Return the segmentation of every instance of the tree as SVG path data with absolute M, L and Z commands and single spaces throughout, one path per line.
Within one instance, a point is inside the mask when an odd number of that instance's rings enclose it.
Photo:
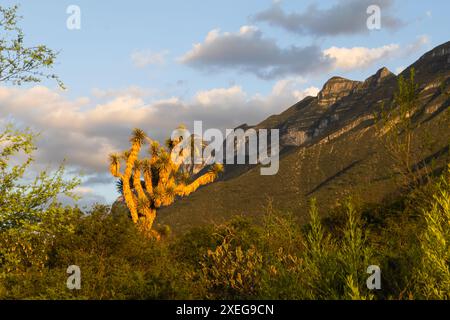
M 70 214 L 77 211 L 61 207 L 58 196 L 64 194 L 73 198 L 72 190 L 79 184 L 79 180 L 75 178 L 68 181 L 64 179 L 64 167 L 60 166 L 53 174 L 43 171 L 33 177 L 30 168 L 34 160 L 32 152 L 36 149 L 34 143 L 36 135 L 28 130 L 20 131 L 14 129 L 10 125 L 0 131 L 0 265 L 6 272 L 36 266 L 42 268 L 48 257 L 45 249 L 54 239 L 56 233 L 66 231 L 72 227 L 68 222 Z M 15 85 L 32 82 L 38 82 L 45 78 L 55 79 L 62 88 L 62 83 L 57 76 L 46 72 L 54 65 L 56 54 L 50 49 L 43 45 L 24 47 L 24 34 L 17 24 L 20 18 L 17 13 L 18 6 L 7 8 L 0 6 L 0 83 L 11 83 Z
M 4 146 L 0 151 L 0 230 L 19 227 L 27 222 L 39 222 L 38 215 L 47 209 L 58 204 L 57 196 L 61 193 L 73 198 L 72 190 L 78 185 L 79 180 L 75 178 L 69 181 L 65 181 L 63 176 L 64 172 L 64 166 L 59 167 L 53 175 L 50 175 L 45 171 L 40 172 L 35 178 L 31 178 L 27 170 L 34 161 L 32 153 L 35 149 L 34 142 L 36 135 L 28 131 L 20 132 L 9 126 L 0 134 L 0 146 Z M 25 160 L 13 166 L 11 162 L 21 156 L 25 156 Z
M 0 6 L 0 83 L 11 83 L 16 85 L 20 85 L 26 83 L 40 82 L 44 78 L 55 80 L 61 88 L 65 88 L 63 84 L 60 80 L 57 75 L 48 72 L 54 65 L 57 54 L 45 45 L 39 45 L 30 47 L 26 47 L 24 43 L 24 34 L 22 30 L 18 25 L 18 21 L 22 18 L 18 14 L 18 5 L 7 8 Z
M 425 138 L 417 136 L 416 130 L 420 125 L 420 121 L 414 121 L 414 116 L 418 111 L 418 91 L 419 87 L 415 80 L 415 69 L 411 68 L 409 78 L 405 79 L 402 74 L 398 79 L 398 88 L 394 95 L 393 104 L 391 110 L 385 110 L 383 105 L 380 115 L 380 132 L 384 139 L 384 144 L 389 154 L 394 162 L 394 172 L 402 178 L 402 184 L 407 187 L 412 188 L 424 182 L 429 174 L 429 167 L 421 161 L 428 144 Z
M 42 171 L 33 178 L 28 170 L 34 159 L 32 154 L 35 149 L 34 143 L 35 135 L 28 131 L 20 132 L 9 126 L 0 134 L 0 266 L 8 272 L 18 269 L 25 269 L 29 267 L 43 267 L 48 258 L 46 249 L 54 239 L 55 234 L 71 230 L 71 225 L 67 222 L 74 210 L 64 208 L 60 205 L 58 196 L 64 194 L 73 198 L 72 190 L 79 184 L 78 179 L 64 180 L 64 167 L 62 166 L 52 174 Z M 20 158 L 25 158 L 22 162 L 18 162 Z
M 191 155 L 184 150 L 174 162 L 171 156 L 170 152 L 183 140 L 167 140 L 167 148 L 159 145 L 156 141 L 151 142 L 149 150 L 151 157 L 143 160 L 138 159 L 139 152 L 148 139 L 144 132 L 139 129 L 134 129 L 130 142 L 131 148 L 120 155 L 116 154 L 110 154 L 110 171 L 113 176 L 120 179 L 120 189 L 131 215 L 133 222 L 138 223 L 143 230 L 150 235 L 158 238 L 159 236 L 156 231 L 152 230 L 153 223 L 156 217 L 158 208 L 172 204 L 177 196 L 184 197 L 194 192 L 201 186 L 213 182 L 222 170 L 222 166 L 217 164 L 212 167 L 210 171 L 192 181 L 190 174 L 182 169 L 183 158 Z M 121 173 L 121 161 L 125 161 L 125 171 Z M 144 181 L 140 181 L 143 175 Z

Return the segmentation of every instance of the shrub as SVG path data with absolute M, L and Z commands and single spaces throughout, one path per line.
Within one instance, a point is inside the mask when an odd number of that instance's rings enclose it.
M 207 298 L 234 299 L 239 299 L 255 297 L 258 293 L 261 287 L 261 281 L 263 270 L 263 257 L 254 246 L 244 251 L 240 246 L 234 247 L 225 239 L 224 242 L 213 251 L 209 249 L 206 260 L 201 263 L 202 267 L 202 278 L 208 290 Z
M 437 191 L 433 198 L 434 200 L 429 209 L 424 211 L 426 225 L 425 232 L 419 237 L 422 256 L 420 260 L 421 262 L 416 275 L 417 286 L 416 290 L 418 298 L 433 299 L 450 299 L 450 166 L 448 174 L 443 176 L 437 185 Z

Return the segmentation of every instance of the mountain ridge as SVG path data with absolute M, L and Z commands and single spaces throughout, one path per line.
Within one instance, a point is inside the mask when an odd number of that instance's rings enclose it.
M 387 172 L 391 161 L 376 133 L 374 114 L 379 111 L 382 105 L 388 106 L 392 104 L 399 76 L 408 77 L 411 68 L 415 68 L 419 94 L 420 113 L 416 120 L 422 124 L 418 135 L 432 135 L 436 140 L 430 154 L 439 154 L 435 161 L 440 164 L 448 160 L 448 145 L 450 141 L 450 124 L 443 111 L 448 109 L 450 102 L 446 92 L 450 92 L 450 41 L 428 52 L 397 76 L 384 67 L 363 81 L 355 81 L 339 77 L 333 77 L 325 83 L 317 97 L 307 97 L 277 115 L 273 115 L 254 126 L 245 125 L 246 129 L 280 129 L 280 172 L 274 176 L 260 176 L 258 165 L 234 166 L 226 165 L 224 177 L 219 181 L 200 189 L 189 198 L 179 200 L 170 207 L 164 208 L 158 218 L 158 223 L 170 225 L 177 232 L 199 225 L 222 222 L 234 215 L 260 216 L 269 199 L 278 210 L 293 212 L 301 221 L 307 214 L 307 203 L 311 197 L 317 198 L 320 208 L 326 212 L 349 194 L 367 203 L 377 203 L 383 201 L 397 190 L 394 180 Z

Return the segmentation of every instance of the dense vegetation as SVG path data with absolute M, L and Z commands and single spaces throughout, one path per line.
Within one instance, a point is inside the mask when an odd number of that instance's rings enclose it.
M 12 141 L 0 156 L 2 185 L 0 199 L 0 298 L 7 299 L 204 299 L 398 299 L 449 299 L 450 287 L 449 263 L 450 259 L 450 169 L 424 185 L 418 186 L 402 197 L 391 203 L 382 205 L 361 205 L 349 199 L 320 219 L 314 200 L 310 205 L 310 224 L 300 225 L 291 214 L 279 212 L 268 203 L 263 221 L 252 221 L 244 217 L 237 217 L 224 224 L 193 229 L 182 235 L 166 235 L 159 241 L 148 239 L 135 225 L 126 213 L 112 210 L 106 206 L 96 206 L 89 212 L 83 212 L 77 208 L 64 207 L 58 203 L 57 193 L 70 193 L 77 182 L 62 180 L 62 168 L 54 177 L 42 172 L 34 183 L 24 185 L 19 182 L 32 158 L 12 167 L 8 165 L 10 157 L 17 152 L 32 152 L 33 135 L 8 129 L 1 137 L 2 141 Z M 368 265 L 378 265 L 382 272 L 382 290 L 367 290 L 366 281 L 369 276 L 366 272 Z M 82 283 L 80 290 L 69 290 L 66 286 L 68 265 L 80 266 Z

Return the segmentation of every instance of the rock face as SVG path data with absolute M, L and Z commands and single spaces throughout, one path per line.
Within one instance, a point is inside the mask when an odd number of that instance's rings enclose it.
M 395 88 L 396 76 L 386 68 L 381 68 L 377 73 L 368 78 L 363 82 L 350 80 L 340 77 L 334 77 L 327 81 L 317 97 L 309 98 L 304 102 L 300 102 L 286 111 L 286 112 L 278 116 L 279 122 L 274 126 L 281 130 L 281 146 L 302 146 L 310 144 L 325 137 L 335 137 L 331 131 L 351 127 L 357 116 L 366 117 L 371 113 L 370 108 L 378 103 L 381 98 L 392 94 Z M 271 118 L 272 122 L 276 122 L 276 116 Z M 257 127 L 263 127 L 264 122 Z
M 378 70 L 376 74 L 372 76 L 365 80 L 361 87 L 363 89 L 367 89 L 374 88 L 380 85 L 385 81 L 396 77 L 392 72 L 387 69 L 387 68 L 384 67 L 379 70 Z
M 325 83 L 323 88 L 318 95 L 318 104 L 323 107 L 327 107 L 332 105 L 344 97 L 349 95 L 354 89 L 358 87 L 361 83 L 357 81 L 354 81 L 339 77 L 334 77 Z
M 286 145 L 287 146 L 299 146 L 304 144 L 309 141 L 310 137 L 308 135 L 306 131 L 301 131 L 295 129 L 295 128 L 292 128 L 288 129 L 286 134 L 282 136 L 282 144 Z
M 279 115 L 274 115 L 255 126 L 244 125 L 244 129 L 269 129 L 276 128 L 280 130 L 280 146 L 281 150 L 288 147 L 305 147 L 321 142 L 336 139 L 345 133 L 358 127 L 367 127 L 373 124 L 373 112 L 379 108 L 382 102 L 389 106 L 397 86 L 397 76 L 384 66 L 364 81 L 355 81 L 339 77 L 333 77 L 326 82 L 317 97 L 308 97 L 294 105 Z M 416 77 L 422 91 L 426 90 L 431 94 L 437 90 L 440 84 L 435 81 L 441 78 L 440 74 L 447 75 L 450 70 L 450 42 L 438 47 L 424 55 L 414 64 L 402 73 L 403 77 L 408 77 L 410 68 L 414 67 L 416 71 Z M 431 101 L 424 112 L 437 112 L 441 106 L 440 101 Z M 227 167 L 225 177 L 230 176 L 235 177 L 234 166 Z M 252 168 L 248 166 L 245 170 Z
M 295 105 L 280 115 L 269 117 L 271 126 L 281 130 L 281 147 L 302 146 L 313 144 L 324 139 L 332 139 L 341 136 L 332 132 L 345 132 L 347 128 L 354 128 L 356 123 L 361 124 L 365 122 L 357 119 L 370 120 L 374 109 L 382 102 L 386 102 L 391 99 L 396 88 L 397 76 L 384 67 L 364 81 L 355 81 L 339 77 L 334 77 L 327 81 L 317 97 L 309 97 Z M 255 127 L 263 128 L 269 123 L 265 121 Z

